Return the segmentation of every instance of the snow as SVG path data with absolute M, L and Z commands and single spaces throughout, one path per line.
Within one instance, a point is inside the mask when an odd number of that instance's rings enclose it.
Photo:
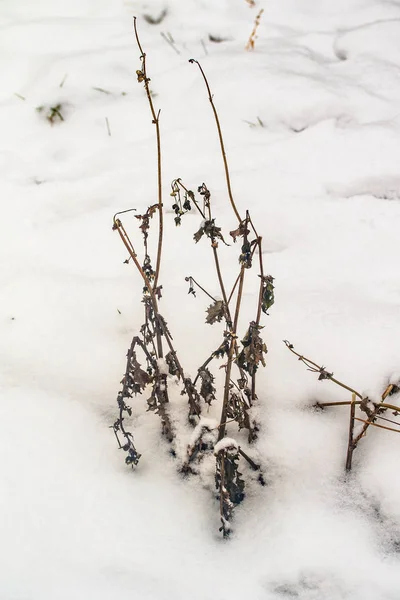
M 397 474 L 400 446 L 396 434 L 374 428 L 354 452 L 352 475 L 344 477 L 349 412 L 345 406 L 316 412 L 309 408 L 315 401 L 350 400 L 346 392 L 308 372 L 284 346 L 282 339 L 376 402 L 389 382 L 398 380 L 400 348 L 399 224 L 400 218 L 398 160 L 400 147 L 399 2 L 380 0 L 259 0 L 252 10 L 244 0 L 69 0 L 2 0 L 0 22 L 0 165 L 2 198 L 0 348 L 1 549 L 0 596 L 8 600 L 167 599 L 171 598 L 281 600 L 397 600 L 400 595 L 400 481 Z M 114 212 L 134 207 L 140 213 L 157 199 L 154 131 L 142 87 L 137 84 L 135 72 L 141 65 L 132 30 L 132 15 L 137 15 L 156 107 L 161 110 L 165 203 L 169 202 L 169 182 L 178 176 L 193 190 L 204 181 L 211 192 L 219 225 L 227 232 L 236 226 L 228 201 L 215 127 L 201 77 L 188 58 L 198 58 L 207 74 L 222 125 L 235 198 L 242 215 L 247 207 L 263 238 L 265 269 L 275 277 L 275 301 L 262 333 L 268 347 L 267 368 L 260 372 L 259 405 L 256 409 L 262 428 L 257 445 L 245 450 L 261 464 L 267 487 L 250 480 L 245 501 L 235 511 L 232 538 L 224 544 L 217 533 L 219 522 L 211 472 L 184 481 L 160 434 L 159 418 L 146 410 L 144 397 L 134 397 L 132 426 L 141 461 L 135 471 L 126 467 L 110 428 L 117 414 L 115 401 L 128 347 L 142 320 L 141 285 L 111 224 Z M 187 296 L 186 276 L 191 274 L 213 294 L 219 292 L 203 242 L 191 242 L 198 218 L 188 215 L 176 230 L 169 205 L 166 209 L 166 254 L 161 271 L 162 309 L 187 372 L 193 374 L 220 341 L 220 327 L 203 324 L 208 298 Z M 65 121 L 51 125 L 36 107 L 61 105 Z M 243 50 L 259 9 L 264 8 L 254 52 Z M 165 6 L 169 13 L 160 25 L 150 25 L 140 16 L 160 14 Z M 236 269 L 228 249 L 222 248 L 223 264 Z M 171 32 L 179 55 L 159 33 Z M 251 307 L 254 297 L 249 290 L 244 297 L 244 308 Z M 209 33 L 228 40 L 219 44 L 209 41 Z M 181 451 L 183 455 L 192 432 L 188 427 Z M 227 425 L 227 435 L 238 436 L 235 426 Z M 132 232 L 135 219 L 123 221 Z
M 214 419 L 201 417 L 199 422 L 193 430 L 190 439 L 189 446 L 193 446 L 199 439 L 203 433 L 208 433 L 208 434 L 214 430 L 217 432 L 218 430 L 218 425 L 219 425 L 218 421 Z
M 226 437 L 225 437 L 215 444 L 214 448 L 214 452 L 215 454 L 216 455 L 223 450 L 230 448 L 237 448 L 238 444 L 236 440 L 232 438 Z
M 168 366 L 165 360 L 166 359 L 158 358 L 157 361 L 158 368 L 160 373 L 166 375 L 168 375 L 169 371 Z

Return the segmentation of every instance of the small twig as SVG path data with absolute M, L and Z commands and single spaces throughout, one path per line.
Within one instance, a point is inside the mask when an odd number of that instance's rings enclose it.
M 255 46 L 255 41 L 257 37 L 257 30 L 260 24 L 261 18 L 264 11 L 262 8 L 256 17 L 253 29 L 251 33 L 248 41 L 246 45 L 246 50 L 253 50 Z
M 358 441 L 365 435 L 369 425 L 374 424 L 373 422 L 377 417 L 379 413 L 383 406 L 383 402 L 391 393 L 394 387 L 393 384 L 389 384 L 383 393 L 381 397 L 381 402 L 374 405 L 375 407 L 372 413 L 368 414 L 368 421 L 366 421 L 359 435 L 355 438 L 354 443 L 357 447 Z M 384 426 L 380 426 L 378 427 L 384 428 Z
M 324 378 L 329 380 L 341 387 L 355 394 L 361 400 L 363 400 L 363 396 L 358 392 L 352 388 L 346 385 L 337 379 L 333 378 L 332 374 L 326 372 L 326 370 L 321 366 L 312 361 L 296 352 L 292 344 L 286 340 L 283 340 L 286 346 L 292 353 L 298 357 L 300 361 L 304 364 L 312 371 L 318 373 L 324 374 Z
M 354 449 L 355 449 L 353 437 L 354 431 L 355 410 L 356 404 L 356 397 L 354 393 L 352 395 L 352 399 L 350 407 L 350 413 L 349 434 L 348 445 L 346 463 L 346 471 L 350 471 L 352 464 L 352 457 Z
M 240 273 L 239 288 L 236 303 L 235 314 L 233 324 L 231 330 L 231 338 L 225 377 L 223 402 L 220 420 L 220 424 L 226 422 L 226 418 L 229 401 L 229 384 L 230 380 L 234 354 L 237 349 L 236 335 L 243 291 L 244 277 L 245 268 L 242 264 Z M 225 437 L 225 426 L 220 426 L 218 440 L 219 441 Z
M 172 195 L 177 194 L 181 204 L 180 192 L 179 187 L 183 189 L 187 196 L 193 203 L 203 219 L 206 219 L 205 213 L 203 211 L 200 207 L 193 193 L 189 190 L 187 188 L 182 182 L 180 178 L 176 178 L 171 184 L 171 187 L 173 191 Z
M 341 401 L 339 402 L 330 402 L 322 403 L 318 402 L 313 406 L 316 408 L 322 408 L 334 406 L 347 406 L 351 404 L 351 401 Z M 376 404 L 373 405 L 376 406 L 380 408 L 384 408 L 395 411 L 396 412 L 400 412 L 400 407 L 391 404 L 380 402 L 382 403 Z M 360 406 L 361 402 L 362 401 L 356 401 L 355 404 Z
M 185 281 L 194 283 L 197 287 L 205 293 L 209 298 L 215 302 L 217 301 L 216 298 L 215 298 L 204 289 L 192 276 L 187 276 L 186 278 L 185 276 Z
M 110 96 L 111 92 L 105 89 L 98 87 L 92 87 L 93 90 L 98 92 L 103 93 Z
M 212 429 L 218 429 L 222 426 L 224 426 L 228 424 L 236 421 L 236 418 L 233 418 L 228 420 L 224 423 L 220 423 L 219 425 Z
M 66 80 L 68 76 L 68 74 L 65 74 L 64 77 L 60 83 L 59 86 L 61 88 L 63 87 Z
M 177 48 L 173 39 L 170 35 L 170 33 L 168 37 L 164 32 L 160 32 L 160 34 L 165 41 L 171 46 L 178 55 L 182 54 L 181 53 Z
M 15 96 L 24 101 L 27 99 L 25 97 L 18 93 L 14 93 Z
M 236 217 L 240 223 L 242 220 L 240 216 L 233 198 L 230 179 L 229 169 L 226 154 L 225 148 L 223 140 L 221 128 L 217 111 L 213 101 L 213 98 L 209 84 L 205 74 L 199 62 L 194 59 L 190 59 L 189 62 L 197 64 L 200 71 L 204 80 L 207 90 L 210 103 L 213 111 L 218 133 L 222 157 L 223 159 L 228 194 L 231 205 Z
M 159 217 L 159 230 L 157 256 L 153 288 L 156 289 L 158 281 L 161 265 L 161 260 L 163 240 L 163 214 L 162 191 L 162 180 L 161 157 L 161 141 L 159 123 L 159 119 L 160 111 L 156 114 L 149 86 L 150 79 L 148 78 L 146 68 L 146 55 L 143 51 L 137 31 L 136 21 L 136 17 L 134 17 L 134 30 L 137 44 L 141 54 L 141 62 L 142 60 L 141 70 L 137 72 L 139 82 L 143 82 L 145 89 L 152 117 L 152 122 L 155 126 L 156 131 L 157 153 L 157 174 Z
M 400 427 L 400 423 L 391 419 L 386 418 L 388 417 L 382 417 L 384 416 L 377 415 L 376 418 L 382 420 L 387 421 L 385 422 L 390 422 L 390 423 L 398 425 L 399 429 Z
M 241 448 L 240 446 L 238 449 L 239 454 L 246 460 L 254 471 L 256 471 L 260 470 L 261 466 L 253 461 Z
M 113 229 L 117 230 L 129 254 L 141 276 L 145 284 L 146 289 L 150 295 L 155 315 L 159 315 L 157 299 L 153 288 L 148 278 L 138 260 L 136 252 L 128 235 L 121 221 L 117 217 L 120 213 L 115 213 L 113 220 L 114 224 Z M 163 351 L 161 337 L 159 330 L 157 328 L 157 349 L 159 358 L 163 358 Z M 130 211 L 122 211 L 126 213 Z
M 396 429 L 387 427 L 376 423 L 358 418 L 355 418 L 355 420 L 363 423 L 368 426 L 372 426 L 380 428 L 391 431 L 400 433 L 400 429 Z M 365 429 L 363 427 L 363 433 L 361 437 L 363 437 L 365 434 Z M 359 435 L 357 438 L 358 439 Z
M 257 244 L 259 257 L 260 277 L 260 282 L 258 302 L 256 322 L 256 325 L 259 326 L 261 317 L 264 286 L 264 272 L 262 252 L 262 238 L 259 236 L 257 236 Z M 252 403 L 254 403 L 256 396 L 256 371 L 252 375 L 251 398 Z M 250 218 L 249 219 L 255 233 L 256 231 Z
M 203 39 L 201 39 L 201 43 L 204 50 L 205 55 L 209 55 L 208 54 L 207 48 Z
M 108 135 L 111 136 L 111 132 L 108 118 L 106 116 L 105 119 Z

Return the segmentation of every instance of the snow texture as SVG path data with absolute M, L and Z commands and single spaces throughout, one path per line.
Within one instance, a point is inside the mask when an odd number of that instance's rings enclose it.
M 245 0 L 2 0 L 0 10 L 0 161 L 2 209 L 0 331 L 0 437 L 1 463 L 0 520 L 0 596 L 5 600 L 168 600 L 187 597 L 193 600 L 397 600 L 400 596 L 400 492 L 398 435 L 374 428 L 354 452 L 352 477 L 343 477 L 348 425 L 347 407 L 315 412 L 306 407 L 317 401 L 350 400 L 346 392 L 308 372 L 283 345 L 283 339 L 374 401 L 400 371 L 400 178 L 400 3 L 392 0 L 257 0 L 253 10 Z M 248 208 L 263 237 L 265 268 L 276 280 L 275 301 L 262 333 L 268 345 L 267 367 L 259 375 L 260 440 L 248 453 L 260 462 L 268 486 L 248 485 L 245 502 L 236 509 L 232 539 L 224 544 L 218 535 L 218 507 L 212 492 L 212 472 L 203 488 L 195 477 L 184 482 L 160 434 L 159 418 L 148 412 L 140 395 L 132 400 L 135 443 L 143 456 L 136 471 L 126 468 L 110 427 L 116 416 L 115 402 L 127 350 L 142 321 L 141 285 L 116 233 L 111 231 L 112 214 L 128 208 L 145 211 L 157 195 L 154 133 L 143 89 L 135 80 L 140 61 L 132 30 L 132 16 L 136 14 L 161 127 L 165 199 L 168 203 L 169 182 L 178 176 L 194 189 L 204 181 L 209 188 L 224 232 L 237 226 L 228 202 L 214 121 L 198 68 L 187 59 L 198 58 L 207 74 L 221 119 L 236 201 L 242 214 Z M 187 296 L 187 273 L 219 290 L 203 245 L 191 242 L 198 218 L 188 215 L 180 228 L 174 229 L 172 209 L 166 207 L 166 257 L 161 272 L 163 311 L 187 371 L 192 374 L 218 344 L 221 328 L 204 325 L 206 298 Z M 253 53 L 244 49 L 259 9 L 264 9 Z M 62 117 L 51 125 L 45 116 L 59 104 Z M 158 17 L 165 8 L 168 13 L 158 26 L 142 17 Z M 137 224 L 133 216 L 123 221 L 131 231 Z M 255 299 L 250 293 L 244 296 L 244 311 Z M 237 437 L 237 428 L 228 423 L 227 434 Z M 159 34 L 171 33 L 175 48 Z M 235 274 L 238 262 L 225 260 Z
M 223 450 L 230 448 L 238 448 L 238 444 L 236 440 L 232 438 L 226 437 L 225 437 L 215 444 L 214 448 L 214 452 L 216 455 Z

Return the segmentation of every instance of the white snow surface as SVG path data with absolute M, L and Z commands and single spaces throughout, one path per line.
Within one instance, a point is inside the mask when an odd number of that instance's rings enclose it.
M 0 331 L 0 446 L 1 450 L 0 533 L 0 598 L 6 600 L 167 600 L 186 597 L 195 600 L 398 600 L 400 596 L 400 439 L 393 433 L 373 428 L 355 451 L 351 478 L 344 478 L 349 410 L 337 407 L 317 414 L 307 407 L 315 401 L 350 400 L 346 392 L 308 372 L 284 346 L 283 339 L 373 400 L 400 375 L 400 178 L 400 2 L 392 0 L 258 0 L 252 10 L 245 0 L 39 0 L 2 0 L 0 23 L 0 160 L 2 209 Z M 207 73 L 223 128 L 235 197 L 241 214 L 248 208 L 263 237 L 265 269 L 275 277 L 276 301 L 261 331 L 268 346 L 267 367 L 259 376 L 260 441 L 245 451 L 262 464 L 267 487 L 250 481 L 245 501 L 236 509 L 231 540 L 221 541 L 211 472 L 208 483 L 194 477 L 185 482 L 160 435 L 159 417 L 146 411 L 144 397 L 132 399 L 135 440 L 142 457 L 135 472 L 126 467 L 110 427 L 117 415 L 115 402 L 130 340 L 142 322 L 141 285 L 111 224 L 114 212 L 134 207 L 139 213 L 156 201 L 155 138 L 143 89 L 135 80 L 140 61 L 132 30 L 132 15 L 137 17 L 162 134 L 166 226 L 162 308 L 187 371 L 193 373 L 219 341 L 222 328 L 204 324 L 208 298 L 188 296 L 184 277 L 190 274 L 219 293 L 205 245 L 191 243 L 199 218 L 189 215 L 176 230 L 169 204 L 169 182 L 179 176 L 193 189 L 204 181 L 210 189 L 220 224 L 226 232 L 237 226 L 228 202 L 214 121 L 199 70 L 187 60 L 196 57 Z M 35 107 L 62 104 L 65 121 L 51 126 Z M 253 53 L 244 49 L 257 12 L 265 8 Z M 148 24 L 142 15 L 158 16 L 165 7 L 169 13 L 159 25 Z M 159 34 L 170 32 L 179 54 Z M 255 297 L 248 291 L 243 303 L 249 308 Z M 132 231 L 136 220 L 127 216 L 124 222 Z M 220 43 L 209 42 L 208 34 L 226 39 Z M 237 429 L 230 423 L 226 434 L 237 437 Z
M 226 437 L 225 437 L 215 444 L 214 449 L 214 453 L 217 454 L 221 451 L 228 448 L 237 448 L 238 444 L 236 440 L 232 438 Z

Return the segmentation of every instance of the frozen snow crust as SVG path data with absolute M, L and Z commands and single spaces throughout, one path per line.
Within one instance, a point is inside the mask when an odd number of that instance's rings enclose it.
M 0 169 L 2 197 L 0 351 L 1 504 L 0 597 L 9 600 L 208 599 L 399 600 L 400 480 L 397 475 L 400 446 L 396 434 L 373 429 L 355 452 L 351 480 L 343 478 L 348 418 L 347 408 L 315 413 L 305 407 L 317 401 L 348 400 L 343 391 L 308 374 L 281 343 L 287 337 L 298 348 L 374 400 L 400 371 L 399 200 L 400 5 L 382 0 L 259 0 L 253 10 L 245 0 L 172 0 L 144 2 L 101 0 L 2 0 L 1 11 Z M 181 176 L 194 187 L 205 181 L 213 194 L 224 230 L 232 228 L 215 128 L 200 77 L 186 59 L 198 58 L 206 70 L 221 118 L 236 200 L 241 210 L 249 208 L 263 235 L 266 268 L 276 279 L 276 301 L 262 333 L 269 348 L 259 409 L 263 429 L 256 447 L 268 485 L 248 487 L 246 501 L 236 510 L 234 537 L 226 544 L 217 537 L 218 517 L 207 479 L 182 482 L 159 432 L 159 422 L 139 396 L 133 404 L 135 440 L 143 456 L 135 474 L 124 466 L 110 428 L 126 350 L 141 319 L 140 284 L 111 228 L 112 214 L 128 207 L 145 210 L 156 196 L 154 135 L 143 91 L 134 74 L 140 63 L 132 31 L 132 16 L 137 15 L 157 105 L 161 110 L 165 199 L 170 179 Z M 220 334 L 204 325 L 205 301 L 188 297 L 182 271 L 207 280 L 208 265 L 190 239 L 199 221 L 175 231 L 172 214 L 166 214 L 168 255 L 160 275 L 164 286 L 163 311 L 191 374 L 205 355 L 192 336 L 213 346 Z M 258 9 L 265 8 L 253 53 L 244 51 Z M 64 122 L 49 123 L 37 107 L 63 106 Z M 139 17 L 159 14 L 166 6 L 169 13 L 160 25 L 151 25 Z M 171 32 L 180 55 L 159 34 Z M 226 39 L 220 43 L 209 42 L 208 34 Z

